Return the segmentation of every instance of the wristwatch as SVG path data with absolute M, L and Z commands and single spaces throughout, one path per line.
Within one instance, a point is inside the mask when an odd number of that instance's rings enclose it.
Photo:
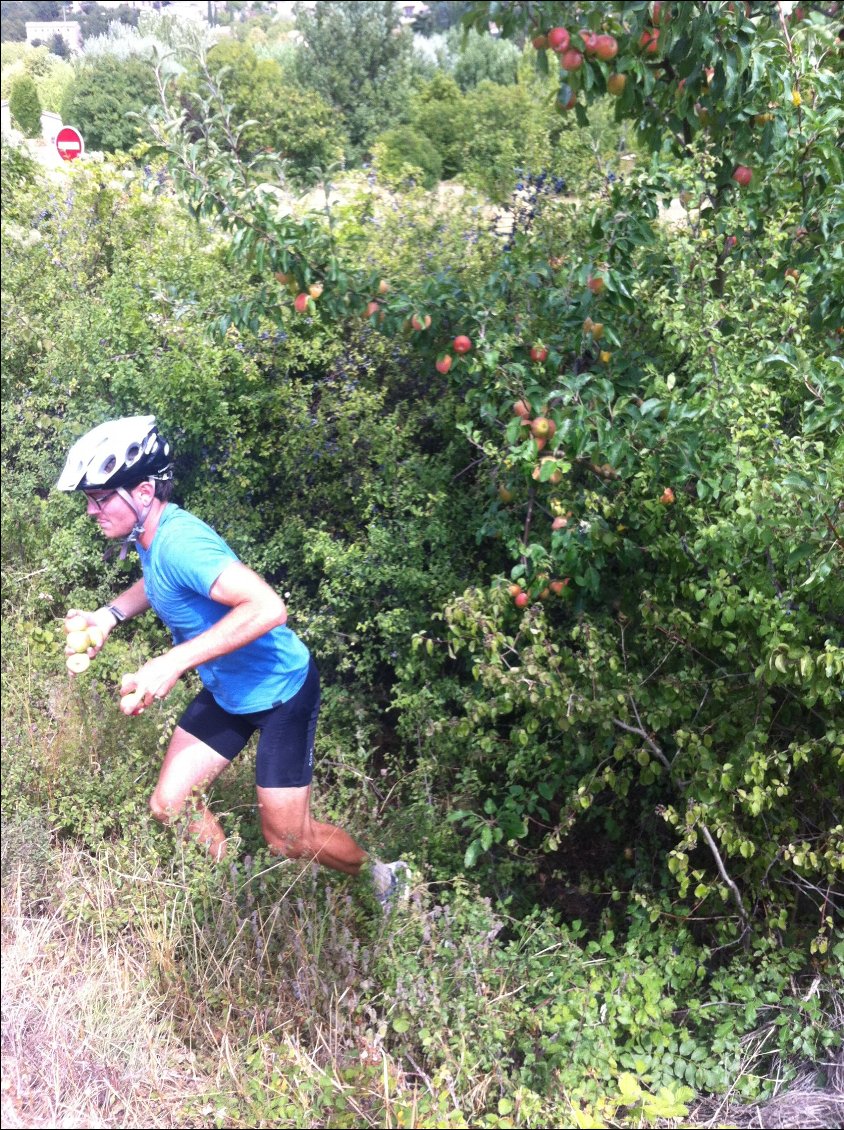
M 123 623 L 126 619 L 126 614 L 120 611 L 115 605 L 111 604 L 106 606 L 106 610 L 110 612 L 114 617 L 117 624 Z

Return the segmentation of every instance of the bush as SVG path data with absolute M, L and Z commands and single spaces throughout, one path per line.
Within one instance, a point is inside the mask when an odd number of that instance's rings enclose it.
M 104 56 L 82 64 L 63 95 L 61 107 L 62 120 L 78 127 L 85 138 L 87 148 L 111 153 L 130 150 L 138 141 L 142 128 L 132 115 L 141 114 L 158 100 L 155 76 L 151 64 L 137 57 L 130 57 L 124 60 Z
M 198 76 L 184 85 L 218 90 L 217 101 L 231 106 L 236 121 L 249 122 L 239 135 L 239 149 L 245 159 L 250 159 L 266 150 L 278 152 L 287 163 L 290 177 L 295 185 L 313 184 L 315 167 L 325 169 L 342 159 L 345 134 L 329 104 L 315 91 L 306 89 L 285 74 L 277 60 L 259 57 L 252 48 L 237 42 L 226 41 L 212 48 L 207 57 L 207 76 Z M 202 111 L 197 110 L 197 129 L 207 129 L 209 123 Z
M 419 179 L 423 187 L 430 189 L 438 183 L 443 171 L 443 162 L 437 150 L 428 138 L 410 127 L 404 126 L 387 131 L 380 135 L 373 149 L 373 161 L 379 177 L 383 178 L 388 184 L 397 186 L 413 179 Z
M 22 75 L 12 81 L 9 99 L 9 108 L 12 116 L 25 136 L 29 138 L 39 137 L 41 133 L 41 106 L 34 80 L 27 75 Z

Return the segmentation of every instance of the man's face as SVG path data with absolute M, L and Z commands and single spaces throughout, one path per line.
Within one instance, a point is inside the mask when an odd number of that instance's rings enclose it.
M 87 514 L 96 521 L 105 537 L 110 538 L 121 538 L 129 535 L 138 519 L 134 510 L 116 490 L 92 490 L 84 492 L 87 502 Z M 142 483 L 128 491 L 141 511 L 150 502 L 154 492 L 149 483 Z

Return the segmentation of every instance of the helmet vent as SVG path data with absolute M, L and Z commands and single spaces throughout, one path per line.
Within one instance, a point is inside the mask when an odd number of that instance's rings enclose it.
M 141 447 L 137 444 L 133 444 L 126 450 L 125 459 L 126 466 L 133 464 L 137 459 L 141 453 Z

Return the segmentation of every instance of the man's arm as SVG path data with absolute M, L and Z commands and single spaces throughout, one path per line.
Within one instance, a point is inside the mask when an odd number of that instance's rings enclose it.
M 148 610 L 150 606 L 146 593 L 143 578 L 141 578 L 132 585 L 107 606 L 98 609 L 94 614 L 100 627 L 105 631 L 104 624 L 100 621 L 107 620 L 109 625 L 109 630 L 122 620 L 130 619 Z
M 177 645 L 164 654 L 148 661 L 136 673 L 124 675 L 121 689 L 122 696 L 134 691 L 134 697 L 146 705 L 154 699 L 164 699 L 185 671 L 240 648 L 286 622 L 287 611 L 283 601 L 261 577 L 242 563 L 235 562 L 225 568 L 213 585 L 209 595 L 215 602 L 228 606 L 230 611 L 213 626 L 194 638 Z

